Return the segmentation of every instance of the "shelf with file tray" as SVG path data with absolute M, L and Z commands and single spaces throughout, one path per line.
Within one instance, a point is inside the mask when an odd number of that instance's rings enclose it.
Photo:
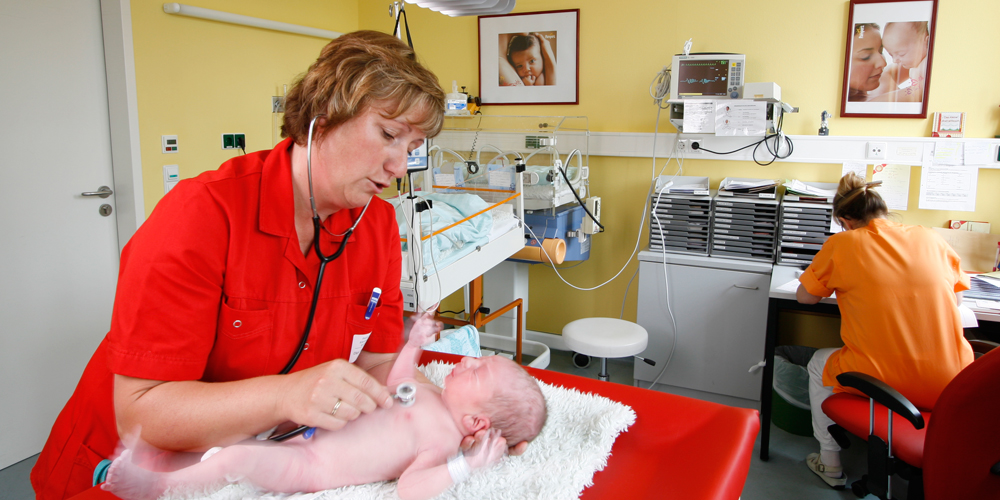
M 833 226 L 832 203 L 837 184 L 791 181 L 801 190 L 795 190 L 786 182 L 786 192 L 781 203 L 781 216 L 779 220 L 779 241 L 776 262 L 780 264 L 793 265 L 807 265 L 811 263 L 815 255 L 832 232 Z
M 711 231 L 712 198 L 707 177 L 678 176 L 674 177 L 662 176 L 657 180 L 657 188 L 650 200 L 649 249 L 657 252 L 680 253 L 700 255 L 708 255 L 711 241 Z
M 710 255 L 741 259 L 773 262 L 778 232 L 777 224 L 780 206 L 780 198 L 775 189 L 774 181 L 762 179 L 725 178 L 720 184 L 720 190 L 714 201 Z M 754 187 L 746 188 L 738 188 L 734 191 L 728 191 L 721 188 L 735 185 L 748 185 Z

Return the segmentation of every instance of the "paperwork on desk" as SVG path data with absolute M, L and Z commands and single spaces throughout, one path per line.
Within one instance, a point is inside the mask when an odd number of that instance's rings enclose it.
M 910 179 L 910 165 L 876 164 L 873 168 L 872 182 L 882 180 L 882 185 L 876 188 L 878 192 L 884 200 L 890 210 L 907 210 Z
M 757 179 L 731 178 L 728 177 L 720 182 L 719 190 L 741 193 L 752 193 L 768 191 L 772 189 L 777 185 L 776 181 L 769 179 Z
M 827 198 L 833 198 L 836 194 L 836 189 L 824 189 L 809 185 L 796 179 L 797 180 L 787 180 L 783 185 L 786 189 L 786 193 L 796 194 L 802 196 L 807 196 Z
M 799 279 L 795 279 L 776 288 L 777 291 L 787 292 L 792 293 L 796 293 L 800 283 Z M 833 293 L 830 298 L 836 299 L 836 295 L 837 294 Z
M 1000 310 L 1000 301 L 980 300 L 975 300 L 975 303 L 978 308 Z
M 958 308 L 961 314 L 962 326 L 964 328 L 974 328 L 978 327 L 978 321 L 976 317 L 974 312 L 968 306 L 963 303 Z

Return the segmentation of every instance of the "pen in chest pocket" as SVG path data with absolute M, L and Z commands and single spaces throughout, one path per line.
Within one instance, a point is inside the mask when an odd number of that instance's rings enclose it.
M 380 288 L 376 287 L 372 291 L 370 299 L 366 309 L 365 316 L 364 320 L 370 320 L 373 314 L 375 308 L 378 302 L 381 292 Z

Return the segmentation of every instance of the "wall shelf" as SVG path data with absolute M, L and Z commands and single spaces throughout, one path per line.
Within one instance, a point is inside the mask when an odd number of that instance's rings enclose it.
M 849 161 L 859 161 L 869 163 L 892 163 L 920 165 L 924 145 L 947 141 L 988 143 L 991 151 L 991 163 L 980 168 L 1000 168 L 997 158 L 1000 139 L 974 138 L 890 137 L 856 136 L 827 136 L 789 135 L 794 144 L 794 152 L 789 158 L 777 161 L 805 163 L 841 163 Z M 649 158 L 653 156 L 653 133 L 590 132 L 590 156 L 644 157 Z M 698 138 L 703 147 L 718 151 L 730 151 L 760 139 L 757 137 L 720 137 L 713 135 L 691 134 L 680 134 L 682 139 Z M 717 155 L 701 151 L 685 151 L 684 159 L 705 159 L 735 161 L 752 161 L 752 147 L 730 155 Z M 666 158 L 672 149 L 677 133 L 661 133 L 657 139 L 656 158 Z M 886 142 L 886 160 L 865 159 L 865 149 L 868 142 Z M 770 157 L 762 145 L 758 152 L 758 158 L 764 161 Z

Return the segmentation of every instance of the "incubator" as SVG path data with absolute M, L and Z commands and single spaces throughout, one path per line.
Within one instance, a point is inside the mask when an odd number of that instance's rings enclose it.
M 526 168 L 522 176 L 526 248 L 515 256 L 516 260 L 560 263 L 564 260 L 585 260 L 589 257 L 590 237 L 599 231 L 600 199 L 589 195 L 589 123 L 585 116 L 494 116 L 478 115 L 469 118 L 446 117 L 443 132 L 433 140 L 429 151 L 432 168 L 426 177 L 439 187 L 484 190 L 510 189 L 514 183 L 515 166 L 519 157 Z M 545 240 L 561 240 L 548 245 L 544 245 Z

